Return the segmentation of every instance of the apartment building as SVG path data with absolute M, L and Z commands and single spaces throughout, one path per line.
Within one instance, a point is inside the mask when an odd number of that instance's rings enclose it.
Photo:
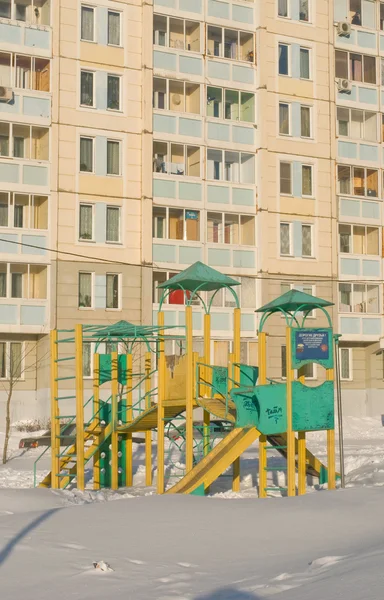
M 383 382 L 382 166 L 383 118 L 381 113 L 384 47 L 384 3 L 370 0 L 156 0 L 153 4 L 124 0 L 0 0 L 0 381 L 6 386 L 12 366 L 19 362 L 22 376 L 15 392 L 15 419 L 49 411 L 48 331 L 54 326 L 70 330 L 77 322 L 107 324 L 123 319 L 137 323 L 155 320 L 159 305 L 157 285 L 198 259 L 241 281 L 242 360 L 256 363 L 258 318 L 254 309 L 293 287 L 333 301 L 335 330 L 342 334 L 340 356 L 346 414 L 381 414 Z M 212 311 L 212 361 L 223 366 L 231 349 L 233 296 L 223 293 L 214 297 Z M 285 378 L 284 318 L 276 317 L 270 322 L 268 346 L 271 377 Z M 181 294 L 173 292 L 164 305 L 166 324 L 184 326 Z M 194 300 L 194 333 L 202 336 L 203 309 L 198 298 Z M 312 386 L 324 380 L 321 368 L 311 364 L 303 373 Z M 85 348 L 85 387 L 91 386 L 90 345 Z M 169 360 L 183 351 L 177 342 L 166 343 Z M 327 323 L 319 310 L 307 321 L 315 327 Z M 203 350 L 197 338 L 196 351 Z

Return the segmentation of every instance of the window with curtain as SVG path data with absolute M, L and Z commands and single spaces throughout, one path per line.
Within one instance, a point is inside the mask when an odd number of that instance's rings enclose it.
M 5 272 L 0 272 L 0 297 L 2 298 L 6 298 L 7 296 L 7 273 Z
M 303 79 L 310 79 L 310 51 L 308 48 L 304 48 L 300 47 L 300 78 Z
M 120 208 L 108 206 L 107 208 L 106 223 L 106 242 L 120 242 Z
M 290 227 L 290 223 L 280 223 L 280 254 L 283 255 L 290 255 L 291 253 Z
M 106 279 L 106 308 L 111 309 L 119 309 L 119 274 L 107 274 Z
M 278 16 L 283 17 L 288 17 L 288 0 L 278 0 Z
M 24 205 L 20 204 L 14 204 L 14 227 L 19 228 L 23 228 L 24 224 Z
M 22 298 L 23 294 L 22 293 L 22 274 L 20 273 L 12 273 L 11 276 L 11 297 L 14 298 Z
M 120 110 L 120 76 L 108 75 L 107 84 L 107 108 L 113 110 Z
M 289 104 L 283 103 L 279 103 L 279 133 L 282 135 L 289 135 L 290 133 L 290 129 L 289 108 Z
M 312 248 L 312 225 L 302 225 L 302 256 L 305 257 L 310 257 L 313 255 Z
M 340 374 L 342 380 L 351 380 L 351 360 L 352 348 L 339 348 L 340 364 Z
M 94 41 L 94 21 L 95 13 L 94 8 L 89 7 L 85 6 L 81 6 L 81 39 L 85 41 Z
M 79 240 L 93 240 L 93 205 L 80 204 L 79 217 Z
M 80 308 L 92 308 L 92 273 L 79 273 L 79 283 L 78 306 Z
M 8 227 L 8 202 L 1 202 L 0 205 L 0 227 Z M 7 200 L 6 195 L 4 199 L 5 200 Z M 3 200 L 3 198 L 0 199 Z
M 6 343 L 4 342 L 0 342 L 0 376 L 1 380 L 6 378 Z
M 92 375 L 92 367 L 91 363 L 92 351 L 92 343 L 90 342 L 83 342 L 83 377 L 91 377 Z
M 278 51 L 279 49 L 279 66 L 278 66 L 280 75 L 289 75 L 289 49 L 288 45 L 284 44 L 279 44 Z
M 24 158 L 24 148 L 25 138 L 17 136 L 14 136 L 13 141 L 13 156 L 19 158 Z
M 111 140 L 107 140 L 107 175 L 120 175 L 120 142 Z
M 352 246 L 351 225 L 343 224 L 339 224 L 339 247 L 341 253 L 353 253 Z
M 10 375 L 13 379 L 22 377 L 22 343 L 16 342 L 10 342 Z
M 310 138 L 311 136 L 311 108 L 306 106 L 301 106 L 300 108 L 301 122 L 301 137 Z
M 111 45 L 120 46 L 120 21 L 121 13 L 113 11 L 108 11 L 108 44 Z
M 312 166 L 310 165 L 302 165 L 302 195 L 305 196 L 312 196 L 313 194 L 312 183 Z
M 281 162 L 280 165 L 280 194 L 292 194 L 292 186 L 291 167 L 292 167 L 291 163 Z
M 80 172 L 93 172 L 93 139 L 89 138 L 81 137 L 80 140 Z
M 81 96 L 80 101 L 81 105 L 94 107 L 94 73 L 87 71 L 81 71 Z
M 300 0 L 299 13 L 299 20 L 303 22 L 309 22 L 309 0 Z

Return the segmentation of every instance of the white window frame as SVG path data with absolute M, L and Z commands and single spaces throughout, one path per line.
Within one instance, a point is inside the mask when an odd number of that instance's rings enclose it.
M 381 298 L 382 290 L 380 284 L 375 282 L 368 284 L 362 281 L 339 281 L 338 288 L 338 311 L 342 314 L 375 315 L 381 314 L 381 310 L 382 302 Z M 368 308 L 368 304 L 367 300 L 368 296 L 368 285 L 374 286 L 378 288 L 378 312 L 369 312 L 368 310 L 362 311 L 358 311 L 352 310 L 356 305 L 354 301 L 354 285 L 361 285 L 365 287 L 365 296 L 366 300 L 364 302 L 366 305 L 366 309 Z M 352 286 L 350 292 L 351 294 L 351 311 L 341 310 L 341 299 L 340 286 L 344 284 Z
M 300 104 L 300 138 L 304 140 L 313 139 L 313 106 L 305 104 Z M 301 112 L 303 108 L 308 109 L 309 111 L 309 121 L 310 129 L 309 136 L 304 136 L 302 132 L 301 116 Z
M 154 12 L 152 17 L 162 17 L 166 19 L 166 25 L 165 40 L 166 42 L 164 46 L 160 45 L 155 41 L 153 45 L 162 48 L 173 48 L 173 46 L 170 46 L 170 18 L 173 18 L 183 22 L 184 50 L 184 51 L 193 53 L 194 54 L 202 54 L 202 41 L 203 37 L 202 32 L 202 26 L 201 22 L 190 19 L 185 19 L 178 17 L 172 17 L 162 14 Z M 194 50 L 188 50 L 186 42 L 186 22 L 194 23 L 199 26 L 199 38 L 200 46 L 198 51 Z M 156 34 L 156 32 L 153 27 L 154 34 Z
M 291 161 L 287 160 L 280 160 L 279 163 L 279 192 L 280 196 L 291 197 L 293 196 L 293 164 Z M 290 166 L 290 192 L 281 192 L 281 165 L 282 163 L 291 165 Z
M 106 303 L 105 307 L 106 311 L 110 312 L 114 312 L 121 311 L 122 309 L 122 274 L 120 273 L 111 272 L 107 272 L 105 276 L 106 278 L 106 294 L 105 303 Z M 117 300 L 118 306 L 115 308 L 111 307 L 107 307 L 107 279 L 108 275 L 113 276 L 117 276 L 118 285 L 118 289 Z
M 115 245 L 121 244 L 121 240 L 122 220 L 122 208 L 121 206 L 111 205 L 107 205 L 106 208 L 105 229 L 105 236 L 106 244 L 117 244 Z M 111 240 L 107 240 L 107 217 L 108 209 L 117 209 L 119 212 L 119 221 L 118 236 L 118 240 L 116 241 Z
M 157 238 L 153 237 L 153 241 L 154 240 L 168 240 L 176 242 L 201 243 L 202 239 L 202 211 L 199 209 L 192 209 L 181 207 L 169 206 L 163 206 L 153 205 L 153 209 L 158 208 L 165 209 L 165 225 L 164 230 L 165 236 L 162 238 Z M 181 239 L 169 238 L 169 210 L 181 210 L 183 213 L 183 238 Z M 187 230 L 185 213 L 190 211 L 198 213 L 198 217 L 199 225 L 198 229 L 199 231 L 199 240 L 187 240 Z M 154 217 L 152 211 L 152 223 Z M 153 236 L 153 230 L 151 235 Z
M 311 254 L 309 255 L 304 255 L 303 252 L 303 248 L 301 253 L 301 257 L 305 259 L 314 258 L 314 231 L 315 233 L 314 224 L 312 223 L 301 222 L 301 229 L 303 232 L 303 227 L 310 227 L 311 235 Z M 302 236 L 302 247 L 303 245 L 303 234 Z
M 362 199 L 363 198 L 373 199 L 376 201 L 381 201 L 381 184 L 380 169 L 376 168 L 376 166 L 370 167 L 361 167 L 355 164 L 347 164 L 337 163 L 336 166 L 337 188 L 337 195 L 345 196 Z M 353 183 L 354 179 L 354 168 L 360 169 L 364 169 L 364 194 L 362 195 L 354 194 L 354 185 Z M 345 193 L 341 192 L 340 185 L 340 181 L 338 175 L 339 167 L 349 168 L 349 175 L 350 189 L 349 193 Z M 375 171 L 377 172 L 377 185 L 378 183 L 377 195 L 368 195 L 368 170 Z
M 175 142 L 171 142 L 157 139 L 153 139 L 152 151 L 153 171 L 157 176 L 160 175 L 184 177 L 190 177 L 194 179 L 201 179 L 202 167 L 202 154 L 205 146 Z M 199 148 L 199 175 L 191 175 L 186 173 L 187 169 L 188 148 Z M 156 143 L 166 144 L 166 154 L 165 156 L 167 160 L 163 161 L 166 171 L 154 171 L 155 160 L 154 145 Z M 172 145 L 183 146 L 184 163 L 173 163 L 167 159 L 172 158 Z M 183 166 L 183 172 L 178 172 L 178 166 L 179 164 Z M 176 172 L 172 172 L 172 164 L 176 166 Z M 166 169 L 168 164 L 168 170 Z
M 79 205 L 79 209 L 78 216 L 79 214 L 78 231 L 78 241 L 82 243 L 87 243 L 96 241 L 95 240 L 95 204 L 88 202 L 80 202 Z M 81 221 L 80 217 L 81 213 L 81 207 L 84 206 L 91 207 L 92 211 L 92 235 L 90 239 L 84 239 L 80 237 L 80 231 Z
M 96 107 L 96 72 L 92 70 L 88 69 L 85 69 L 81 68 L 80 71 L 80 75 L 79 104 L 81 108 L 90 109 L 95 109 Z M 82 101 L 81 94 L 81 76 L 83 72 L 86 73 L 92 74 L 92 98 L 93 102 L 92 105 L 82 104 L 81 99 Z
M 5 124 L 9 126 L 8 150 L 9 149 L 8 155 L 1 156 L 0 158 L 5 158 L 20 161 L 28 161 L 42 163 L 47 163 L 50 161 L 51 151 L 51 128 L 45 126 L 25 124 L 24 123 L 1 121 L 1 124 Z M 38 158 L 32 158 L 33 150 L 33 129 L 42 129 L 46 130 L 48 137 L 48 159 Z M 29 128 L 29 138 L 22 138 L 25 140 L 29 139 L 29 157 L 20 157 L 14 156 L 15 145 L 14 140 L 14 127 L 18 126 Z M 24 155 L 25 153 L 25 141 L 24 143 Z
M 300 58 L 300 51 L 305 49 L 308 53 L 308 58 L 309 76 L 308 78 L 304 77 L 302 77 L 301 72 L 301 63 L 300 59 L 299 57 L 300 64 L 299 63 L 300 69 L 300 80 L 305 81 L 312 81 L 312 48 L 311 48 L 307 46 L 300 46 L 299 49 L 299 56 Z
M 123 15 L 122 11 L 117 10 L 113 9 L 108 9 L 107 12 L 107 24 L 106 22 L 107 30 L 107 45 L 111 47 L 120 48 L 122 47 L 123 33 Z M 109 15 L 110 13 L 119 14 L 119 37 L 120 43 L 118 44 L 113 44 L 109 42 Z
M 293 251 L 292 226 L 292 222 L 285 221 L 281 221 L 279 225 L 279 230 L 278 228 L 279 236 L 279 255 L 282 257 L 293 257 Z M 281 242 L 281 226 L 284 225 L 288 225 L 289 227 L 289 254 L 282 253 Z
M 80 41 L 88 43 L 97 43 L 97 17 L 96 19 L 97 11 L 97 7 L 86 3 L 82 3 L 81 5 L 80 12 Z M 81 37 L 82 27 L 82 7 L 90 9 L 93 11 L 93 32 L 94 36 L 92 40 L 88 40 Z
M 78 281 L 77 285 L 78 289 L 77 298 L 77 305 L 78 310 L 85 311 L 95 310 L 95 273 L 93 272 L 81 270 L 79 271 L 78 272 Z M 91 306 L 89 307 L 83 307 L 79 306 L 80 296 L 80 275 L 83 274 L 91 275 Z
M 314 193 L 314 164 L 302 163 L 301 166 L 301 178 L 303 182 L 303 167 L 309 167 L 311 170 L 311 194 L 309 195 L 303 193 L 303 185 L 302 188 L 302 197 L 305 198 L 314 198 L 315 194 Z
M 122 84 L 123 78 L 121 74 L 109 72 L 107 74 L 107 111 L 116 112 L 120 113 L 123 112 L 122 91 L 123 86 Z M 110 108 L 108 106 L 108 78 L 110 77 L 114 77 L 119 79 L 119 107 L 118 109 Z
M 279 101 L 278 106 L 278 114 L 279 132 L 279 136 L 288 137 L 292 137 L 292 105 L 290 102 L 284 101 Z M 280 130 L 280 105 L 284 105 L 288 107 L 288 126 L 289 132 L 287 133 L 282 133 Z
M 212 210 L 208 210 L 206 214 L 206 221 L 205 226 L 206 234 L 205 238 L 207 243 L 211 244 L 227 246 L 233 245 L 234 246 L 246 246 L 251 247 L 255 245 L 256 241 L 256 232 L 255 228 L 256 224 L 255 220 L 254 215 L 242 213 L 233 213 L 226 211 L 224 212 Z M 222 241 L 216 242 L 208 241 L 208 213 L 214 213 L 221 216 L 221 223 Z M 239 243 L 235 244 L 231 242 L 229 243 L 225 242 L 225 215 L 234 216 L 238 218 L 239 238 Z M 248 244 L 243 243 L 243 239 L 241 225 L 241 217 L 249 217 L 253 219 L 254 237 L 254 243 Z
M 353 349 L 350 347 L 347 348 L 343 347 L 339 347 L 339 358 L 340 376 L 340 380 L 343 381 L 353 381 Z M 342 360 L 341 356 L 342 352 L 344 352 L 347 351 L 348 353 L 348 366 L 349 376 L 347 377 L 343 377 L 342 372 Z
M 300 19 L 300 11 L 299 13 L 299 17 L 298 21 L 301 25 L 302 24 L 308 25 L 312 23 L 312 0 L 308 0 L 308 21 Z M 300 1 L 299 3 L 299 12 L 300 10 Z
M 49 228 L 50 209 L 49 194 L 33 194 L 21 192 L 12 192 L 5 190 L 0 190 L 0 193 L 7 195 L 8 215 L 8 225 L 4 225 L 0 226 L 0 230 L 13 229 L 25 231 L 25 230 L 46 232 Z M 40 228 L 32 226 L 32 222 L 34 225 L 34 200 L 36 196 L 47 199 L 47 228 Z M 23 227 L 15 227 L 15 204 L 16 196 L 21 196 L 28 197 L 28 220 L 27 225 L 23 225 Z
M 290 0 L 286 0 L 287 4 L 287 15 L 285 16 L 279 14 L 279 0 L 276 0 L 276 10 L 277 18 L 286 20 L 291 19 L 291 5 Z
M 255 32 L 251 31 L 246 31 L 241 29 L 233 28 L 229 26 L 224 26 L 213 24 L 208 23 L 206 29 L 206 41 L 207 55 L 209 58 L 218 59 L 223 58 L 226 60 L 238 62 L 244 62 L 250 64 L 255 64 Z M 208 53 L 208 39 L 209 27 L 214 27 L 217 29 L 221 29 L 221 53 L 218 55 Z M 225 57 L 225 30 L 235 31 L 237 34 L 237 57 L 235 58 Z M 253 39 L 252 50 L 249 52 L 252 52 L 253 56 L 252 60 L 248 60 L 240 57 L 240 50 L 241 46 L 240 41 L 240 37 L 242 33 L 245 34 L 252 34 Z
M 25 381 L 25 348 L 26 342 L 18 340 L 4 340 L 0 339 L 0 343 L 5 344 L 5 377 L 0 377 L 0 381 L 10 381 L 10 376 L 11 344 L 17 344 L 21 345 L 21 357 L 20 370 L 21 372 L 20 377 L 15 378 L 16 381 Z
M 27 25 L 31 25 L 43 27 L 48 27 L 52 26 L 52 1 L 49 10 L 49 23 L 47 24 L 41 23 L 36 21 L 36 19 L 32 17 L 32 20 L 24 20 L 16 19 L 16 7 L 15 0 L 10 0 L 10 4 L 11 16 L 9 17 L 1 17 L 1 19 L 6 19 L 10 21 L 13 20 L 19 23 L 24 23 Z M 34 8 L 35 10 L 34 0 L 31 0 L 31 10 L 33 16 L 34 14 Z M 40 7 L 35 7 L 40 9 Z
M 248 152 L 233 150 L 223 150 L 218 148 L 206 147 L 206 177 L 208 181 L 220 181 L 225 182 L 228 184 L 235 184 L 254 185 L 255 181 L 256 171 L 255 156 L 252 152 Z M 220 175 L 219 179 L 211 178 L 208 177 L 208 152 L 211 150 L 221 152 L 220 171 Z M 225 153 L 227 152 L 231 152 L 238 155 L 238 180 L 234 179 L 226 179 L 225 174 L 226 168 Z M 248 183 L 243 181 L 243 174 L 242 155 L 253 156 L 253 183 Z
M 340 254 L 345 255 L 371 256 L 380 257 L 381 239 L 381 227 L 374 225 L 367 225 L 352 223 L 338 222 L 338 250 Z M 351 248 L 351 252 L 345 252 L 341 250 L 340 237 L 340 227 L 341 225 L 350 227 Z M 354 252 L 354 227 L 360 227 L 365 229 L 364 242 L 364 248 L 365 252 L 361 253 Z M 367 250 L 368 248 L 368 233 L 367 229 L 369 228 L 378 230 L 378 250 L 377 254 L 369 254 Z
M 291 61 L 291 44 L 284 42 L 278 42 L 277 51 L 277 56 L 278 76 L 281 77 L 290 77 L 292 76 Z M 288 72 L 287 74 L 281 73 L 280 74 L 279 67 L 279 50 L 280 46 L 286 46 L 287 48 L 287 60 Z
M 107 138 L 107 157 L 108 155 L 108 144 L 109 142 L 118 143 L 119 147 L 119 172 L 117 173 L 108 173 L 108 160 L 107 158 L 106 171 L 106 176 L 109 177 L 121 177 L 122 175 L 122 144 L 121 140 L 113 138 Z
M 79 137 L 79 173 L 81 174 L 90 175 L 95 174 L 95 145 L 96 147 L 95 140 L 95 136 L 81 135 Z M 92 170 L 90 171 L 82 171 L 81 168 L 81 139 L 88 139 L 92 140 Z

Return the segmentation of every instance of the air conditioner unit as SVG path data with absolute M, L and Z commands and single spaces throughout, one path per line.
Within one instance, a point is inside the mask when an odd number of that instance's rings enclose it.
M 351 25 L 349 22 L 345 21 L 343 22 L 339 22 L 337 26 L 337 32 L 339 36 L 342 36 L 349 37 L 351 33 Z
M 347 79 L 339 78 L 337 81 L 337 86 L 338 92 L 340 92 L 350 94 L 352 90 L 352 82 Z
M 13 96 L 13 90 L 10 88 L 2 86 L 0 86 L 0 102 L 8 102 L 12 100 Z

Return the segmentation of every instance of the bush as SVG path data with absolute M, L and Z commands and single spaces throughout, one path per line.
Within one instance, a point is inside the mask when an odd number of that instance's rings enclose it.
M 46 417 L 45 418 L 41 418 L 26 420 L 22 420 L 17 422 L 12 425 L 12 427 L 15 431 L 31 433 L 43 430 L 49 430 L 51 426 L 50 418 Z

